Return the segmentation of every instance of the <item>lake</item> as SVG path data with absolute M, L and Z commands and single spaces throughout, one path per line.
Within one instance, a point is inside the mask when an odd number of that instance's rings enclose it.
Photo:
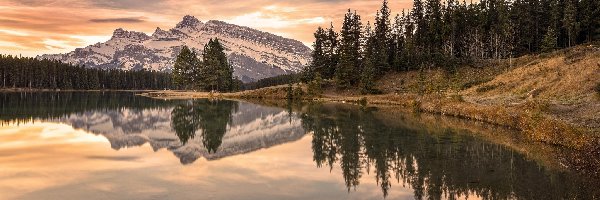
M 600 197 L 600 184 L 596 181 L 562 169 L 559 160 L 546 152 L 555 152 L 546 146 L 523 145 L 517 136 L 510 136 L 512 132 L 499 127 L 430 115 L 425 116 L 384 109 L 368 108 L 344 104 L 295 103 L 275 102 L 258 104 L 225 100 L 161 100 L 139 97 L 127 92 L 37 92 L 33 93 L 0 93 L 0 199 L 306 199 L 594 199 Z

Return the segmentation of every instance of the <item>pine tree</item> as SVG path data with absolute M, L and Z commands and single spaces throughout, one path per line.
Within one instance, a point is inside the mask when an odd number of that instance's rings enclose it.
M 581 0 L 578 7 L 579 11 L 578 10 L 581 32 L 581 36 L 582 42 L 590 42 L 600 40 L 600 1 L 596 0 Z
M 375 33 L 371 29 L 370 23 L 368 22 L 363 35 L 365 41 L 365 45 L 363 53 L 362 68 L 360 75 L 360 79 L 359 88 L 361 93 L 366 94 L 372 93 L 373 91 L 375 79 L 377 75 L 377 70 L 373 60 L 377 58 L 374 56 L 376 47 L 378 48 L 375 41 L 376 39 Z
M 426 53 L 430 55 L 428 56 L 433 58 L 433 62 L 437 64 L 441 63 L 441 57 L 440 59 L 441 54 L 442 40 L 442 30 L 443 26 L 442 21 L 441 5 L 440 0 L 427 0 L 425 7 L 426 8 L 425 17 L 428 23 L 427 26 L 428 26 L 426 34 L 427 41 L 426 44 Z
M 373 43 L 377 47 L 373 49 L 372 60 L 373 64 L 376 68 L 376 73 L 380 75 L 380 74 L 391 69 L 391 62 L 393 58 L 390 54 L 392 43 L 390 19 L 390 14 L 391 12 L 388 5 L 388 1 L 384 0 L 381 8 L 378 12 L 376 16 L 374 26 L 375 24 Z
M 180 53 L 178 55 L 174 64 L 172 73 L 174 82 L 177 85 L 181 87 L 188 88 L 190 84 L 194 83 L 194 68 L 198 63 L 198 59 L 195 52 L 191 51 L 187 46 L 183 46 Z
M 311 64 L 304 69 L 302 73 L 303 74 L 302 79 L 303 82 L 310 82 L 314 77 L 318 73 L 319 69 L 325 68 L 326 64 L 326 56 L 324 50 L 324 45 L 327 35 L 324 29 L 319 26 L 314 34 L 315 40 L 313 44 L 313 50 L 311 56 Z
M 360 62 L 361 32 L 362 26 L 360 20 L 360 16 L 348 10 L 345 16 L 341 32 L 341 39 L 339 49 L 339 61 L 335 70 L 335 80 L 338 87 L 342 88 L 346 88 L 357 83 L 358 77 L 357 73 L 360 69 Z
M 205 90 L 216 91 L 231 91 L 233 88 L 233 69 L 231 65 L 230 65 L 224 52 L 224 48 L 221 44 L 218 39 L 210 39 L 208 43 L 204 46 L 203 57 L 201 67 L 198 71 L 198 78 L 201 83 L 199 86 Z
M 327 28 L 324 44 L 325 61 L 323 67 L 318 69 L 318 71 L 323 78 L 330 79 L 334 77 L 335 69 L 338 64 L 339 60 L 339 43 L 338 38 L 339 34 L 334 31 L 334 28 L 332 23 L 328 29 Z
M 405 15 L 404 10 L 402 16 L 398 14 L 395 18 L 392 31 L 392 41 L 390 49 L 391 61 L 390 63 L 393 69 L 397 71 L 400 71 L 406 68 L 406 61 L 404 56 L 405 40 L 403 33 L 404 33 L 404 19 Z
M 579 24 L 576 20 L 577 13 L 576 0 L 565 0 L 564 16 L 562 21 L 563 25 L 563 27 L 566 31 L 567 35 L 567 46 L 570 47 L 575 43 L 575 41 L 578 31 Z
M 376 75 L 377 77 L 377 72 L 371 58 L 366 58 L 363 63 L 363 68 L 360 75 L 360 84 L 359 86 L 361 93 L 366 94 L 374 93 L 375 89 L 374 90 Z
M 542 43 L 542 51 L 545 52 L 550 52 L 556 49 L 557 45 L 557 37 L 555 32 L 553 28 L 552 27 L 548 27 L 548 29 Z

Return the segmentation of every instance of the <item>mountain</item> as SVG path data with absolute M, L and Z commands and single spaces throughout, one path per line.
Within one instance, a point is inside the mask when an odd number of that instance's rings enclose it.
M 186 45 L 201 53 L 205 44 L 212 38 L 219 38 L 224 46 L 230 62 L 234 68 L 234 75 L 246 83 L 264 78 L 285 74 L 300 72 L 303 67 L 308 64 L 311 50 L 301 42 L 250 28 L 226 23 L 221 21 L 211 20 L 205 23 L 192 16 L 187 15 L 173 28 L 166 30 L 159 28 L 150 36 L 142 32 L 128 31 L 120 28 L 115 30 L 111 39 L 103 43 L 99 43 L 82 48 L 78 48 L 71 52 L 63 54 L 40 55 L 37 59 L 47 59 L 56 60 L 77 65 L 108 69 L 138 70 L 145 69 L 160 71 L 170 71 L 182 46 Z

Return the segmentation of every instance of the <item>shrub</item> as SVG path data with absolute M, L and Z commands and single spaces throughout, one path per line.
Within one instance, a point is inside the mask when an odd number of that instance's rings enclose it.
M 368 102 L 366 97 L 361 97 L 363 98 L 360 98 L 358 102 L 359 104 L 360 105 L 364 107 L 367 106 Z
M 595 89 L 596 93 L 600 95 L 600 82 L 596 85 Z
M 501 83 L 499 84 L 489 85 L 485 85 L 480 87 L 476 89 L 476 91 L 482 93 L 482 92 L 486 92 L 496 89 L 496 88 L 501 86 L 505 84 Z
M 454 94 L 456 95 L 451 95 L 450 97 L 453 101 L 460 102 L 465 102 L 465 101 L 462 95 L 460 95 Z
M 485 78 L 483 79 L 479 79 L 467 82 L 461 85 L 460 87 L 462 90 L 470 88 L 474 86 L 488 82 L 492 80 L 491 78 Z
M 318 73 L 314 80 L 313 80 L 308 83 L 307 92 L 309 96 L 314 97 L 319 97 L 323 92 L 323 80 Z

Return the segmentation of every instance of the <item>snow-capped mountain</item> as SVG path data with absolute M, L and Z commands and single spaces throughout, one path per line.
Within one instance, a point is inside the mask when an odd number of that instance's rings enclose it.
M 158 28 L 150 36 L 144 33 L 124 30 L 120 28 L 115 30 L 111 39 L 103 43 L 99 43 L 82 48 L 78 48 L 69 53 L 38 56 L 38 59 L 48 59 L 57 60 L 73 64 L 109 69 L 113 68 L 127 70 L 149 69 L 159 71 L 170 71 L 182 46 L 186 45 L 192 48 L 200 54 L 205 44 L 212 38 L 218 38 L 225 47 L 229 60 L 234 68 L 234 75 L 245 82 L 249 82 L 268 77 L 300 71 L 304 66 L 308 64 L 311 50 L 301 42 L 250 28 L 226 23 L 221 21 L 211 20 L 205 23 L 192 16 L 187 15 L 173 29 L 165 30 Z

